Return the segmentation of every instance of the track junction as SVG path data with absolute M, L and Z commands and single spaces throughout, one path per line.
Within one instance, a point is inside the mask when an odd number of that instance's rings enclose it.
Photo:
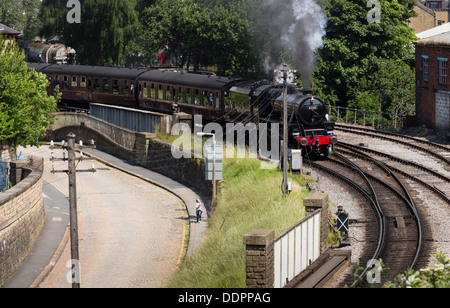
M 330 195 L 330 199 L 343 206 L 350 215 L 350 240 L 352 248 L 353 261 L 358 261 L 363 269 L 360 273 L 361 283 L 355 283 L 355 279 L 348 272 L 335 282 L 334 287 L 353 286 L 367 286 L 367 276 L 373 276 L 376 260 L 382 259 L 383 267 L 389 269 L 381 282 L 393 281 L 395 277 L 409 269 L 418 269 L 430 266 L 433 262 L 433 255 L 440 251 L 449 254 L 450 186 L 450 148 L 427 140 L 360 127 L 336 124 L 336 133 L 341 138 L 335 149 L 335 153 L 326 160 L 306 161 L 307 169 L 321 177 L 321 184 Z M 327 185 L 323 178 L 331 178 Z M 348 191 L 347 195 L 343 193 L 342 188 Z M 339 184 L 334 180 L 339 178 Z

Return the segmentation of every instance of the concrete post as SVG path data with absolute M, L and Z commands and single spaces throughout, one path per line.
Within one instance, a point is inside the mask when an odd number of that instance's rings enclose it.
M 269 230 L 257 229 L 249 231 L 244 237 L 244 245 L 246 245 L 246 284 L 247 288 L 274 288 L 274 240 L 275 234 L 274 230 Z
M 328 250 L 328 194 L 321 192 L 317 191 L 312 193 L 303 200 L 303 203 L 305 207 L 306 217 L 310 216 L 311 214 L 320 209 L 321 211 L 321 217 L 320 252 L 321 254 Z

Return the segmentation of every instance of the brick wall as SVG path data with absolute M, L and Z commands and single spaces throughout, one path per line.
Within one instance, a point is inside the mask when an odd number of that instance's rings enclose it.
M 429 128 L 433 129 L 437 128 L 436 117 L 437 113 L 436 106 L 442 106 L 437 101 L 437 91 L 450 93 L 450 45 L 438 44 L 437 43 L 431 44 L 430 43 L 426 44 L 419 42 L 416 46 L 416 111 L 417 119 L 420 125 L 425 125 Z M 449 59 L 447 66 L 447 84 L 444 85 L 439 83 L 439 66 L 438 57 Z M 423 65 L 422 56 L 428 56 L 428 81 L 423 80 Z
M 7 279 L 11 277 L 18 268 L 30 251 L 45 222 L 45 215 L 42 194 L 42 183 L 43 159 L 34 158 L 30 163 L 29 169 L 31 173 L 23 180 L 15 186 L 4 193 L 0 193 L 0 287 L 6 283 Z
M 409 24 L 408 26 L 414 29 L 416 34 L 425 31 L 434 27 L 435 27 L 435 17 L 434 13 L 430 10 L 426 8 L 425 9 L 422 5 L 418 5 L 414 7 L 414 11 L 417 13 L 417 16 L 410 18 Z
M 447 130 L 450 126 L 450 93 L 445 93 L 437 92 L 436 95 L 436 129 L 439 130 Z
M 11 157 L 15 154 L 11 153 L 13 152 L 8 145 L 7 141 L 3 140 L 0 140 L 0 158 L 5 161 L 7 160 L 7 161 L 11 160 Z

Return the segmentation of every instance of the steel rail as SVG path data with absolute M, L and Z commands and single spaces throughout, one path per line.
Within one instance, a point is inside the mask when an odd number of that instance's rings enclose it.
M 415 203 L 408 190 L 405 186 L 397 176 L 390 168 L 383 163 L 365 154 L 358 151 L 354 150 L 357 154 L 363 157 L 363 159 L 370 160 L 380 168 L 386 172 L 388 176 L 392 177 L 402 189 L 404 193 L 404 195 L 384 181 L 374 176 L 363 171 L 365 175 L 373 180 L 378 182 L 395 193 L 409 208 L 416 222 L 418 234 L 417 245 L 416 252 L 412 262 L 409 268 L 412 269 L 416 264 L 420 254 L 421 250 L 423 237 L 422 226 L 421 220 L 416 207 Z M 335 153 L 337 155 L 348 161 L 350 160 L 342 155 Z
M 370 193 L 359 185 L 359 184 L 337 172 L 331 169 L 311 161 L 308 161 L 308 164 L 313 167 L 321 170 L 328 173 L 346 183 L 357 190 L 363 197 L 367 200 L 374 210 L 378 219 L 378 235 L 377 246 L 373 255 L 370 262 L 359 276 L 361 280 L 364 278 L 368 270 L 373 266 L 373 262 L 378 259 L 385 242 L 386 236 L 386 222 L 385 216 L 379 203 L 377 198 L 372 197 L 376 195 L 371 184 L 368 185 L 374 192 Z M 353 288 L 359 281 L 355 281 L 352 286 Z
M 380 136 L 380 132 L 371 130 L 369 134 L 369 132 L 365 132 L 361 130 L 352 130 L 351 128 L 347 127 L 341 127 L 337 129 L 339 130 L 352 133 L 364 135 L 376 138 L 383 139 L 401 144 L 406 146 L 426 153 L 444 162 L 449 165 L 450 165 L 450 160 L 435 152 L 431 150 L 427 149 L 424 148 L 414 144 L 409 143 L 405 141 L 399 140 L 391 137 L 385 136 Z M 450 149 L 443 147 L 445 149 L 450 152 Z M 427 144 L 426 142 L 422 141 L 423 144 Z M 435 145 L 431 143 L 428 145 L 432 145 L 434 146 Z M 404 138 L 406 138 L 402 135 L 399 135 Z M 397 137 L 399 136 L 394 136 Z

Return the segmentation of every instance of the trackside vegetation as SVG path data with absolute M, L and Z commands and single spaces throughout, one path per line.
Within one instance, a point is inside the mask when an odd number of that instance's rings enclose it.
M 245 247 L 243 243 L 243 236 L 252 229 L 274 229 L 277 236 L 304 217 L 305 213 L 302 200 L 310 193 L 304 187 L 308 181 L 304 176 L 294 175 L 289 179 L 293 182 L 293 191 L 286 199 L 281 192 L 282 173 L 278 169 L 266 170 L 260 168 L 261 162 L 255 159 L 227 159 L 224 165 L 224 182 L 220 189 L 217 206 L 208 221 L 209 227 L 203 244 L 198 253 L 185 261 L 169 286 L 177 288 L 244 288 L 246 283 L 245 260 Z

